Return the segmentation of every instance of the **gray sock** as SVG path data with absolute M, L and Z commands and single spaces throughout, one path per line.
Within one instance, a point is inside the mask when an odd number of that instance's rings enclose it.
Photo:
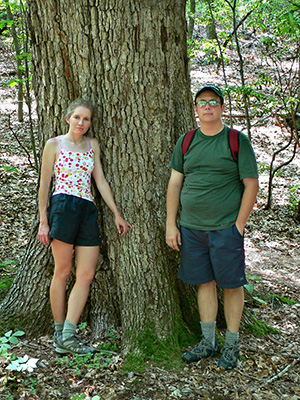
M 239 332 L 235 333 L 234 332 L 230 332 L 228 329 L 226 332 L 225 339 L 225 343 L 227 344 L 231 344 L 237 342 L 238 342 L 239 338 Z
M 215 346 L 215 330 L 216 322 L 212 322 L 206 323 L 200 322 L 202 331 L 202 333 L 205 339 L 212 343 L 213 347 Z
M 73 336 L 74 336 L 76 331 L 77 325 L 76 325 L 72 323 L 67 320 L 66 320 L 64 324 L 62 335 L 63 340 L 64 340 Z
M 64 325 L 64 323 L 58 323 L 55 321 L 54 320 L 55 332 L 56 332 L 60 335 L 62 333 Z

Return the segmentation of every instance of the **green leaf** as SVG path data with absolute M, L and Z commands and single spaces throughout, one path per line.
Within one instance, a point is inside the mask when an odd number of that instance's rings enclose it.
M 13 167 L 11 167 L 3 166 L 3 170 L 4 168 L 7 172 L 11 173 L 12 172 L 18 172 L 17 168 Z
M 267 304 L 267 302 L 257 297 L 253 297 L 253 299 L 254 299 L 258 302 L 262 304 L 268 305 Z
M 21 337 L 19 336 L 24 336 L 25 334 L 25 332 L 23 331 L 19 331 L 21 330 L 17 331 L 12 335 L 14 336 Z
M 8 350 L 12 347 L 8 344 L 4 344 L 0 346 L 0 355 L 2 356 L 7 354 L 7 350 Z
M 17 82 L 16 81 L 12 81 L 7 84 L 7 85 L 11 87 L 12 88 L 14 88 L 17 84 Z
M 262 279 L 262 278 L 254 276 L 250 276 L 246 278 L 254 280 L 258 281 L 261 281 Z
M 0 20 L 0 29 L 6 28 L 5 27 L 7 24 L 7 20 Z
M 18 342 L 19 342 L 17 338 L 13 336 L 12 335 L 9 339 L 9 342 L 12 344 L 18 344 Z
M 0 263 L 0 267 L 6 267 L 7 265 L 16 264 L 16 262 L 14 261 L 5 261 L 7 262 Z M 3 167 L 5 169 L 8 167 Z
M 245 286 L 244 284 L 244 288 L 252 295 L 254 289 L 254 285 L 252 284 L 246 284 Z

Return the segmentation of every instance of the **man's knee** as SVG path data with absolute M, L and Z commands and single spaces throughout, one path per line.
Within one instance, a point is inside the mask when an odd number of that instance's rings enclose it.
M 217 284 L 215 280 L 213 280 L 207 283 L 201 284 L 198 285 L 198 291 L 208 289 L 215 289 Z
M 222 289 L 224 290 L 224 296 L 231 296 L 240 295 L 244 293 L 244 289 L 242 285 L 241 287 L 235 288 L 226 288 Z

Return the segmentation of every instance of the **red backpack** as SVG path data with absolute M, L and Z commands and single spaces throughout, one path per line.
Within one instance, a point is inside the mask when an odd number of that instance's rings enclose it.
M 238 162 L 239 146 L 239 133 L 240 132 L 235 129 L 231 128 L 228 135 L 228 140 L 230 149 L 233 159 L 237 164 Z M 182 149 L 183 157 L 187 152 L 189 147 L 196 131 L 198 128 L 195 129 L 190 131 L 185 134 L 182 144 Z

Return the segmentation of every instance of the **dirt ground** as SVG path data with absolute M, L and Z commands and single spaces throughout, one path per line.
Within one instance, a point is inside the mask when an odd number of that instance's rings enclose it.
M 256 207 L 247 226 L 246 243 L 247 274 L 254 287 L 253 295 L 259 299 L 251 307 L 254 315 L 280 333 L 257 337 L 243 329 L 240 336 L 242 357 L 237 369 L 229 372 L 218 369 L 216 358 L 171 370 L 147 363 L 145 373 L 127 372 L 122 370 L 123 361 L 122 354 L 114 351 L 100 355 L 96 363 L 88 362 L 82 365 L 75 357 L 59 358 L 54 351 L 50 337 L 40 337 L 33 341 L 21 337 L 18 345 L 14 346 L 13 353 L 18 356 L 27 356 L 38 359 L 37 366 L 32 372 L 9 372 L 6 368 L 9 364 L 5 358 L 0 358 L 0 399 L 64 399 L 68 400 L 83 399 L 105 400 L 214 399 L 284 399 L 293 400 L 300 399 L 300 296 L 300 230 L 299 221 L 294 220 L 289 204 L 292 188 L 300 184 L 299 173 L 299 155 L 274 180 L 273 207 L 270 211 L 265 210 L 268 184 L 268 166 L 275 146 L 287 139 L 271 117 L 262 125 L 253 127 L 252 140 L 260 168 L 260 190 Z M 18 265 L 22 259 L 36 209 L 37 173 L 30 165 L 27 155 L 15 138 L 14 131 L 27 152 L 31 149 L 27 117 L 24 125 L 16 122 L 16 89 L 0 85 L 0 122 L 0 280 L 12 274 L 15 267 L 7 263 L 13 261 Z M 201 66 L 194 64 L 191 72 L 193 93 L 202 82 L 222 83 L 222 78 L 216 74 L 214 66 Z M 0 71 L 1 83 L 6 82 L 15 72 L 14 62 L 6 46 L 1 42 Z M 238 117 L 235 122 L 237 128 L 244 128 Z M 102 343 L 110 342 L 106 336 Z M 114 341 L 119 336 L 116 331 Z M 3 167 L 13 168 L 8 170 Z

